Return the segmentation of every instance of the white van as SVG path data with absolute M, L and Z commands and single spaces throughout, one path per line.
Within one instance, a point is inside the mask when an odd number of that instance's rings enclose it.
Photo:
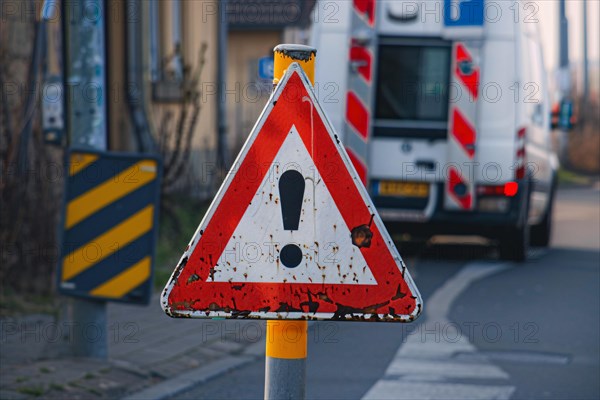
M 369 191 L 383 220 L 392 232 L 404 232 L 420 237 L 442 234 L 480 235 L 498 241 L 501 258 L 519 261 L 525 259 L 529 243 L 547 247 L 550 238 L 552 211 L 558 162 L 551 145 L 546 76 L 537 30 L 537 10 L 533 2 L 477 0 L 416 0 L 377 1 L 371 0 L 324 1 L 315 4 L 310 44 L 318 49 L 315 85 L 321 103 L 342 139 L 355 167 Z

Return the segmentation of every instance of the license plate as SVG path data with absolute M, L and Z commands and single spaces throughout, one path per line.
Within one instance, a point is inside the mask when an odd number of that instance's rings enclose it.
M 379 184 L 379 195 L 384 196 L 414 197 L 428 197 L 429 193 L 429 183 L 408 182 L 388 181 L 380 181 Z

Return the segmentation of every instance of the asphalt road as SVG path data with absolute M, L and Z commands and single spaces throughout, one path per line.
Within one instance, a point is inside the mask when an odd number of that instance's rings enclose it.
M 309 353 L 307 373 L 307 397 L 311 399 L 421 399 L 425 398 L 524 399 L 599 399 L 600 393 L 600 185 L 590 188 L 560 188 L 555 211 L 555 232 L 551 249 L 532 249 L 526 264 L 498 262 L 495 252 L 480 244 L 436 242 L 405 257 L 425 302 L 425 315 L 413 324 L 336 323 L 326 322 L 312 324 L 309 329 Z M 182 399 L 263 399 L 264 361 L 253 363 L 219 377 L 178 396 Z

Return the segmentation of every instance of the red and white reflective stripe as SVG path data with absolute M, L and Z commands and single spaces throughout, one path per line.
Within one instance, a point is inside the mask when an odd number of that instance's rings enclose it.
M 458 169 L 454 166 L 450 166 L 448 169 L 448 184 L 449 188 L 448 193 L 452 200 L 460 205 L 462 209 L 471 209 L 473 205 L 473 193 L 469 192 L 466 190 L 468 182 L 463 179 L 463 176 Z
M 347 97 L 347 101 L 346 120 L 356 131 L 361 138 L 366 141 L 368 137 L 369 112 L 367 108 L 355 93 L 349 90 Z
M 366 82 L 370 84 L 372 76 L 372 55 L 369 49 L 356 43 L 352 43 L 350 50 L 350 62 L 358 64 L 357 71 L 360 75 Z
M 365 185 L 367 184 L 367 145 L 370 134 L 370 108 L 372 93 L 371 89 L 373 72 L 373 62 L 374 40 L 368 41 L 366 45 L 361 41 L 351 39 L 350 48 L 348 56 L 348 64 L 352 66 L 348 81 L 348 90 L 346 99 L 345 147 L 355 168 Z M 353 14 L 351 20 L 351 29 L 352 35 L 360 31 L 362 36 L 366 30 L 374 37 L 375 12 L 376 8 L 375 0 L 353 0 Z
M 477 137 L 476 122 L 478 91 L 480 79 L 480 69 L 475 63 L 473 52 L 477 50 L 476 48 L 468 48 L 464 42 L 455 42 L 452 51 L 451 89 L 457 92 L 451 98 L 449 110 L 448 139 L 448 164 L 445 188 L 444 207 L 450 210 L 472 210 L 475 206 L 475 171 L 476 141 Z
M 474 60 L 464 44 L 459 42 L 455 44 L 454 55 L 455 53 L 455 58 L 454 73 L 458 79 L 468 91 L 470 96 L 476 101 L 478 97 L 478 89 L 480 77 L 479 67 L 473 68 L 469 71 L 465 70 L 464 66 L 469 65 L 474 66 Z
M 526 135 L 526 128 L 522 127 L 524 128 L 519 129 L 517 133 L 516 149 L 515 170 L 515 179 L 522 179 L 525 177 L 526 157 L 525 143 Z
M 366 20 L 370 26 L 373 26 L 375 21 L 375 6 L 376 0 L 353 0 L 354 11 Z
M 451 133 L 454 139 L 460 146 L 469 159 L 473 159 L 475 154 L 475 145 L 476 133 L 475 128 L 470 121 L 465 118 L 462 111 L 458 108 L 454 108 L 452 112 L 452 126 Z

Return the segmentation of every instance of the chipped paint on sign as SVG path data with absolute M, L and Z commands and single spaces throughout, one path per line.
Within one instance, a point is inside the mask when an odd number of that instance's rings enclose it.
M 316 100 L 307 77 L 297 64 L 292 64 L 274 93 L 163 292 L 161 303 L 167 314 L 176 317 L 227 317 L 232 318 L 369 320 L 378 321 L 412 321 L 421 311 L 420 295 L 347 155 Z

